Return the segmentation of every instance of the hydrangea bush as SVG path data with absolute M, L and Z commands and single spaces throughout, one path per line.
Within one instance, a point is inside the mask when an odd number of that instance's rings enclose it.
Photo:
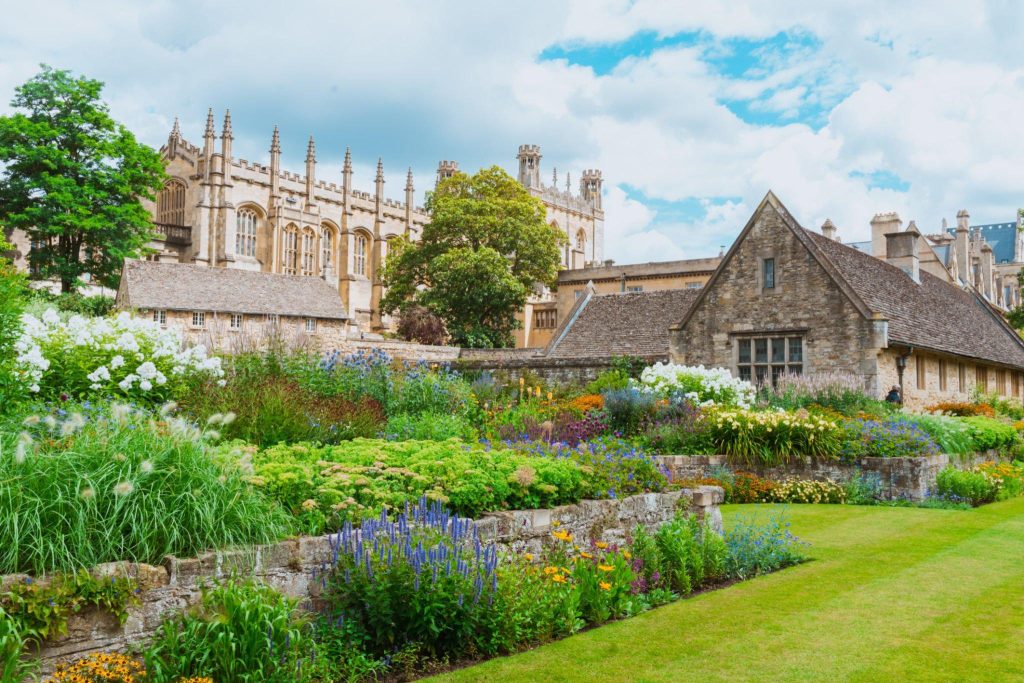
M 720 405 L 731 407 L 749 408 L 753 404 L 756 394 L 754 386 L 749 382 L 733 377 L 728 369 L 720 368 L 706 368 L 702 365 L 697 367 L 660 362 L 643 370 L 637 383 L 642 390 L 660 397 L 679 401 L 684 400 L 701 406 Z
M 15 345 L 17 373 L 29 392 L 41 398 L 53 400 L 62 394 L 82 398 L 98 395 L 123 397 L 136 402 L 154 404 L 165 401 L 193 380 L 223 377 L 220 358 L 207 356 L 206 348 L 200 345 L 183 349 L 181 333 L 175 329 L 161 329 L 158 324 L 122 313 L 114 318 L 93 318 L 76 315 L 64 322 L 51 308 L 39 318 L 28 314 L 22 317 L 23 331 Z

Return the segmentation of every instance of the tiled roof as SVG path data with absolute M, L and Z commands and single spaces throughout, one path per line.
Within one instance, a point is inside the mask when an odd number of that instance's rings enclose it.
M 624 275 L 628 278 L 647 277 L 664 277 L 674 275 L 684 275 L 698 273 L 709 273 L 715 270 L 721 260 L 721 256 L 670 261 L 588 267 L 580 269 L 564 270 L 559 273 L 559 283 L 596 281 L 600 280 L 619 279 Z
M 327 319 L 343 319 L 347 317 L 338 291 L 320 277 L 296 276 L 185 264 L 128 260 L 124 265 L 117 302 L 122 308 L 154 309 L 293 316 Z
M 993 255 L 996 263 L 1009 263 L 1014 261 L 1015 251 L 1015 241 L 1017 237 L 1017 222 L 1002 223 L 970 226 L 971 232 L 977 231 L 993 249 Z M 953 236 L 956 232 L 956 228 L 947 228 L 947 232 Z
M 814 232 L 799 228 L 836 269 L 846 283 L 870 310 L 889 320 L 889 340 L 897 343 L 1024 368 L 1024 343 L 1012 329 L 1002 321 L 1001 316 L 976 294 L 944 281 L 922 270 L 919 285 L 899 268 Z
M 575 319 L 570 318 L 566 323 L 567 328 L 560 340 L 547 354 L 551 358 L 609 357 L 627 355 L 650 357 L 655 356 L 667 356 L 669 351 L 669 327 L 685 315 L 701 290 L 693 289 L 676 289 L 643 292 L 594 295 L 582 307 Z

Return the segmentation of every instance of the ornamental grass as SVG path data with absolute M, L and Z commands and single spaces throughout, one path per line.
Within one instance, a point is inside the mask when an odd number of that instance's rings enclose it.
M 708 438 L 716 452 L 727 456 L 734 462 L 747 466 L 773 466 L 785 463 L 795 457 L 830 459 L 837 457 L 841 449 L 842 431 L 834 421 L 803 411 L 788 413 L 771 411 L 757 412 L 742 410 L 717 410 L 704 415 L 704 422 L 708 431 Z

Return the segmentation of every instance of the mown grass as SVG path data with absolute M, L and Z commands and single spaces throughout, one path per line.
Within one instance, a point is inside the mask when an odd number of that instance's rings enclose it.
M 1024 679 L 1024 499 L 1017 499 L 969 511 L 815 505 L 785 507 L 794 532 L 810 543 L 811 563 L 707 593 L 513 657 L 495 660 L 441 677 L 449 681 L 856 681 L 995 681 Z M 728 506 L 725 511 L 727 524 L 742 515 L 763 514 L 783 506 Z

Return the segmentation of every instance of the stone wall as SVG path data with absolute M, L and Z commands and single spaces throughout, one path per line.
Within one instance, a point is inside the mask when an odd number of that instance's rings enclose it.
M 851 463 L 807 459 L 797 460 L 785 466 L 742 468 L 763 477 L 778 481 L 793 478 L 844 482 L 856 475 L 876 476 L 880 487 L 879 494 L 883 500 L 923 500 L 935 489 L 938 472 L 950 465 L 964 470 L 985 461 L 1002 459 L 995 450 L 969 456 L 953 456 L 942 454 L 933 456 L 900 458 L 866 457 Z M 669 470 L 674 480 L 694 479 L 709 476 L 715 468 L 729 466 L 728 456 L 695 456 L 667 455 L 657 457 Z
M 584 384 L 593 380 L 601 373 L 611 368 L 614 359 L 609 357 L 552 358 L 525 354 L 516 355 L 503 353 L 501 349 L 492 355 L 468 354 L 464 351 L 458 363 L 459 369 L 474 371 L 479 370 L 499 371 L 507 373 L 513 378 L 517 378 L 525 373 L 530 373 L 549 381 L 567 384 Z M 647 364 L 668 360 L 666 356 L 643 358 Z M 525 349 L 521 351 L 536 351 L 532 349 Z
M 70 618 L 68 635 L 46 642 L 37 654 L 45 672 L 50 672 L 58 661 L 73 659 L 95 651 L 120 651 L 149 637 L 167 617 L 198 602 L 201 586 L 219 578 L 232 575 L 255 576 L 292 597 L 315 599 L 319 596 L 320 584 L 314 572 L 330 560 L 331 549 L 328 535 L 286 540 L 275 544 L 231 551 L 219 551 L 188 559 L 169 557 L 159 566 L 122 562 L 103 565 L 92 570 L 98 576 L 126 575 L 135 578 L 140 586 L 140 604 L 131 608 L 123 628 L 107 611 L 90 610 Z M 616 500 L 589 500 L 552 509 L 498 512 L 485 515 L 475 522 L 482 538 L 516 550 L 539 551 L 551 534 L 553 521 L 579 538 L 622 543 L 629 531 L 639 525 L 653 529 L 672 518 L 677 509 L 683 509 L 707 521 L 720 533 L 722 524 L 719 506 L 724 496 L 721 487 L 701 486 L 672 492 L 643 494 Z M 11 575 L 0 578 L 3 586 L 24 579 L 24 575 Z

